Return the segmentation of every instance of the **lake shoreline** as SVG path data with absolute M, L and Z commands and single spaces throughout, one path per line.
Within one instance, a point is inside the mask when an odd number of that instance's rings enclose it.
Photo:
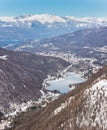
M 78 74 L 74 72 L 64 72 L 58 75 L 61 75 L 57 77 L 54 77 L 48 76 L 47 80 L 46 78 L 44 84 L 45 85 L 45 89 L 48 91 L 53 91 L 60 92 L 62 94 L 67 93 L 73 89 L 74 88 L 70 87 L 71 85 L 75 86 L 73 85 L 78 84 L 86 81 L 81 74 Z

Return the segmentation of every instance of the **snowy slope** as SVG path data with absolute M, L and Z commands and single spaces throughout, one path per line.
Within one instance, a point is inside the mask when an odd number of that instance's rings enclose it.
M 77 125 L 81 127 L 85 126 L 89 127 L 91 123 L 91 127 L 95 127 L 99 126 L 101 130 L 102 129 L 107 129 L 107 79 L 102 79 L 104 80 L 101 80 L 94 84 L 88 89 L 84 92 L 84 97 L 88 100 L 86 100 L 85 104 L 82 109 L 86 112 L 80 112 L 82 113 L 78 114 L 77 119 Z M 81 123 L 80 121 L 81 118 Z

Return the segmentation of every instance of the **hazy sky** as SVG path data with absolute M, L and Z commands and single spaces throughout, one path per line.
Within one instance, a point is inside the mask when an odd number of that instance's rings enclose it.
M 51 14 L 62 16 L 67 16 L 67 15 L 79 17 L 107 17 L 107 0 L 0 0 L 0 16 L 16 16 L 30 14 L 42 14 L 46 13 Z

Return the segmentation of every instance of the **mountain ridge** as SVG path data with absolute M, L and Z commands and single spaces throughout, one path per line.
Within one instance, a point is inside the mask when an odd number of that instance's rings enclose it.
M 46 14 L 32 14 L 30 15 L 26 15 L 20 16 L 14 17 L 16 16 L 12 16 L 8 17 L 10 16 L 6 16 L 0 17 L 1 22 L 2 21 L 9 22 L 16 22 L 18 20 L 19 21 L 23 20 L 21 21 L 32 21 L 37 20 L 38 22 L 45 23 L 45 22 L 49 23 L 58 22 L 62 22 L 66 23 L 66 19 L 67 21 L 72 20 L 77 21 L 92 22 L 92 21 L 95 22 L 102 23 L 103 21 L 103 23 L 107 21 L 107 18 L 99 18 L 89 17 L 85 17 L 79 18 L 81 17 L 67 16 L 61 16 Z
M 84 69 L 88 71 L 90 67 L 91 71 L 93 67 L 93 69 L 95 69 L 103 66 L 107 64 L 106 56 L 107 54 L 107 36 L 106 38 L 107 32 L 107 27 L 100 27 L 102 28 L 94 29 L 89 29 L 81 30 L 63 35 L 58 36 L 51 38 L 44 39 L 37 41 L 27 41 L 20 45 L 17 45 L 9 48 L 7 49 L 12 49 L 18 51 L 25 51 L 35 53 L 42 55 L 48 56 L 59 57 L 65 60 L 70 62 L 72 65 L 72 69 L 74 65 L 74 69 L 71 71 L 74 71 L 76 66 L 77 69 L 76 70 L 80 69 L 80 71 Z
M 13 125 L 14 130 L 18 130 L 22 129 L 24 130 L 28 128 L 29 128 L 29 130 L 39 129 L 40 130 L 70 130 L 86 130 L 88 127 L 88 130 L 99 130 L 103 129 L 106 130 L 107 128 L 106 121 L 107 123 L 106 114 L 107 116 L 106 110 L 107 104 L 106 100 L 107 96 L 106 90 L 107 80 L 107 66 L 103 68 L 102 68 L 87 81 L 78 85 L 77 86 L 77 87 L 67 94 L 61 97 L 55 101 L 48 104 L 46 108 L 43 108 L 39 110 L 28 111 L 28 112 L 18 116 L 13 122 L 18 122 L 19 124 Z M 29 119 L 28 119 L 25 117 L 29 117 Z M 42 121 L 42 125 L 41 123 Z

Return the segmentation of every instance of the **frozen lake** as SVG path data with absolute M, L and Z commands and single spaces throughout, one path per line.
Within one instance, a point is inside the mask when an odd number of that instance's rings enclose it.
M 47 88 L 47 90 L 52 90 L 50 91 L 57 90 L 62 93 L 67 93 L 72 89 L 70 88 L 69 87 L 70 83 L 71 85 L 74 84 L 80 83 L 85 81 L 85 79 L 81 77 L 82 76 L 73 72 L 67 72 L 64 76 L 63 78 L 55 79 L 56 80 L 51 80 L 47 82 L 49 85 Z

